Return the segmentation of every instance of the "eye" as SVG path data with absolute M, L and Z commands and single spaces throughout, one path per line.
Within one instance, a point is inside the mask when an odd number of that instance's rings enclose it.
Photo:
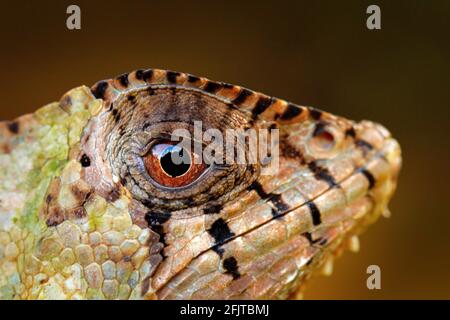
M 169 211 L 180 217 L 195 214 L 202 214 L 201 207 L 217 206 L 236 197 L 250 186 L 260 173 L 260 164 L 227 163 L 226 144 L 223 149 L 209 147 L 211 141 L 202 139 L 208 128 L 217 128 L 224 138 L 227 129 L 238 129 L 248 121 L 247 114 L 238 112 L 229 117 L 229 105 L 209 96 L 189 90 L 179 89 L 174 87 L 144 86 L 120 94 L 115 97 L 114 104 L 117 108 L 120 104 L 121 123 L 117 126 L 117 113 L 106 111 L 102 115 L 106 121 L 103 126 L 92 129 L 102 142 L 99 151 L 103 155 L 91 160 L 90 166 L 95 168 L 104 160 L 105 170 L 111 170 L 107 177 L 101 177 L 103 171 L 92 168 L 88 171 L 99 175 L 98 181 L 108 180 L 107 186 L 99 185 L 98 189 L 122 186 L 130 195 L 139 212 L 150 209 L 154 212 Z M 202 137 L 197 138 L 195 124 L 190 123 L 193 118 L 201 122 Z M 250 159 L 251 147 L 244 142 L 244 159 Z M 216 150 L 216 154 L 210 158 L 211 149 Z M 92 155 L 89 151 L 83 149 L 83 154 Z M 86 139 L 83 143 L 88 148 L 88 141 L 94 141 Z M 170 141 L 175 137 L 179 137 L 178 141 Z M 185 210 L 198 207 L 200 210 Z
M 155 144 L 152 146 L 149 152 L 144 158 L 144 162 L 147 172 L 154 181 L 163 186 L 171 188 L 174 188 L 186 186 L 196 181 L 207 168 L 207 166 L 203 163 L 198 164 L 199 161 L 193 161 L 197 156 L 185 149 L 169 141 Z

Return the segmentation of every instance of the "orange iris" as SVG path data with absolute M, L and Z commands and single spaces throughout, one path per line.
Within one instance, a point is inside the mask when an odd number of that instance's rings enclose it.
M 197 165 L 192 159 L 194 155 L 190 153 L 181 147 L 170 143 L 170 141 L 156 144 L 152 147 L 148 155 L 144 157 L 144 163 L 148 173 L 156 182 L 165 187 L 182 187 L 190 184 L 196 180 L 206 169 L 206 165 L 202 163 Z

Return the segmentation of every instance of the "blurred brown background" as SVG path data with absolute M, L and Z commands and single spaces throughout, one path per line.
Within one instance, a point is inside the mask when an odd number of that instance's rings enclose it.
M 154 67 L 187 72 L 244 86 L 305 105 L 311 105 L 357 120 L 365 118 L 383 123 L 396 136 L 402 145 L 404 164 L 398 191 L 391 205 L 392 219 L 382 219 L 362 236 L 360 254 L 346 253 L 335 265 L 335 272 L 331 278 L 319 277 L 311 282 L 305 298 L 357 299 L 450 298 L 450 249 L 449 160 L 450 8 L 450 1 L 291 1 L 256 2 L 228 1 L 108 1 L 16 1 L 7 5 L 2 3 L 0 25 L 0 63 L 2 74 L 0 81 L 0 120 L 10 119 L 58 99 L 66 91 L 81 84 L 90 85 L 99 80 L 141 67 Z M 82 13 L 82 28 L 79 32 L 66 30 L 66 7 L 72 3 L 80 5 Z M 366 28 L 366 7 L 371 4 L 380 4 L 382 15 L 382 30 L 372 32 Z M 371 264 L 380 265 L 382 273 L 382 290 L 369 291 L 366 287 L 366 267 Z

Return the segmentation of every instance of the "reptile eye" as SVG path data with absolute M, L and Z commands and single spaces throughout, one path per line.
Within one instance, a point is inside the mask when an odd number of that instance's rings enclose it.
M 170 142 L 164 142 L 153 145 L 148 154 L 144 158 L 144 163 L 148 173 L 154 181 L 163 186 L 173 188 L 186 186 L 196 181 L 201 174 L 208 168 L 204 163 L 198 164 L 193 159 L 196 155 L 179 146 L 175 145 Z

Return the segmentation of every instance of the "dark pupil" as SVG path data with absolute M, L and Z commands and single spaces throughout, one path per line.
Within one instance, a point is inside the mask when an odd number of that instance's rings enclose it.
M 162 168 L 166 173 L 172 177 L 176 177 L 180 176 L 184 174 L 189 170 L 190 166 L 190 161 L 189 157 L 183 149 L 176 146 L 170 146 L 164 150 L 163 154 L 160 158 L 160 163 Z

